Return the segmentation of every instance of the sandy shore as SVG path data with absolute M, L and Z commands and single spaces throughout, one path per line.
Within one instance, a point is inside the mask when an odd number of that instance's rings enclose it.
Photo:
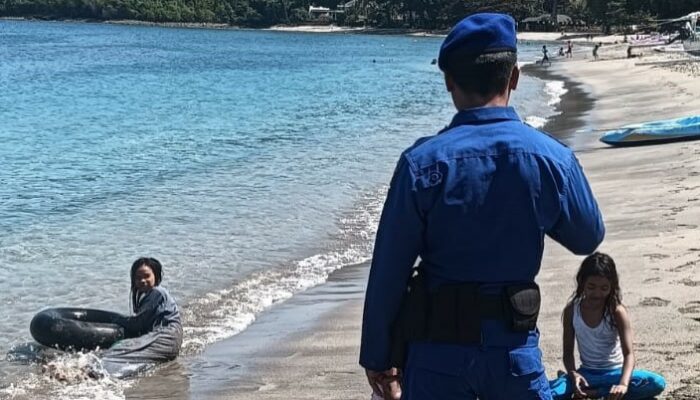
M 624 300 L 632 316 L 638 367 L 658 371 L 667 378 L 668 389 L 661 398 L 674 399 L 700 399 L 700 359 L 698 352 L 697 338 L 700 331 L 700 304 L 697 300 L 697 287 L 700 283 L 700 233 L 697 229 L 700 217 L 700 141 L 631 148 L 611 148 L 597 143 L 579 155 L 604 213 L 608 234 L 600 249 L 613 255 L 620 271 Z M 593 62 L 589 58 L 555 64 L 553 71 L 581 82 L 596 100 L 588 121 L 588 127 L 594 131 L 632 123 L 697 114 L 700 109 L 700 81 L 686 68 L 637 65 L 652 59 L 610 59 Z M 544 290 L 544 315 L 540 324 L 545 361 L 550 373 L 561 367 L 560 311 L 559 306 L 573 289 L 573 275 L 579 259 L 568 255 L 561 247 L 549 243 L 543 267 L 538 279 Z M 653 56 L 658 61 L 668 56 Z
M 567 78 L 568 95 L 562 101 L 563 113 L 547 127 L 570 141 L 576 149 L 604 213 L 608 233 L 601 250 L 614 255 L 620 272 L 624 303 L 628 306 L 634 324 L 637 367 L 657 371 L 666 377 L 669 386 L 660 399 L 700 399 L 700 346 L 697 339 L 700 334 L 700 302 L 697 296 L 700 276 L 700 141 L 631 148 L 610 148 L 597 141 L 599 130 L 636 122 L 694 114 L 700 110 L 700 82 L 690 69 L 637 65 L 639 59 L 613 59 L 594 61 L 578 53 L 573 61 L 561 61 L 546 69 L 529 71 L 544 76 Z M 304 293 L 266 314 L 242 334 L 211 346 L 184 369 L 176 366 L 142 383 L 127 393 L 127 398 L 282 399 L 368 399 L 370 393 L 358 361 L 363 291 L 368 268 L 364 265 L 337 271 L 328 283 Z M 548 374 L 553 377 L 561 367 L 561 309 L 574 288 L 574 274 L 581 260 L 549 240 L 538 281 L 542 287 L 544 300 L 540 325 L 544 358 Z M 187 382 L 186 389 L 177 391 L 178 395 L 163 393 L 173 379 L 181 384 Z M 284 331 L 269 329 L 282 319 L 289 328 Z M 296 315 L 285 313 L 286 307 L 295 307 Z
M 353 27 L 339 26 L 331 24 L 332 25 L 298 25 L 296 26 L 280 25 L 273 26 L 266 29 L 274 31 L 295 32 L 318 33 L 340 33 L 359 32 L 364 30 L 366 28 L 357 27 Z

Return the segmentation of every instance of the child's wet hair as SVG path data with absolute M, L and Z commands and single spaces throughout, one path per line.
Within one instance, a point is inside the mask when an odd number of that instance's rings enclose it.
M 162 265 L 157 259 L 149 257 L 143 257 L 138 259 L 132 264 L 130 274 L 131 285 L 130 294 L 130 299 L 132 308 L 135 312 L 137 308 L 137 299 L 136 280 L 135 278 L 136 272 L 140 267 L 145 265 L 151 269 L 155 277 L 155 286 L 158 286 L 162 280 Z
M 610 293 L 607 298 L 605 304 L 606 311 L 605 318 L 611 326 L 615 326 L 615 322 L 613 316 L 617 306 L 622 304 L 622 298 L 616 266 L 614 260 L 608 255 L 604 253 L 595 252 L 584 259 L 576 276 L 576 281 L 577 285 L 576 290 L 572 296 L 571 301 L 572 302 L 583 297 L 586 282 L 589 277 L 596 276 L 606 278 L 610 283 Z

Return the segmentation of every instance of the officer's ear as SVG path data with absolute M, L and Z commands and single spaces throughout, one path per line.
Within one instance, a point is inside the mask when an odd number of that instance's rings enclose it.
M 517 65 L 512 70 L 508 86 L 509 91 L 511 91 L 516 90 L 518 85 L 519 79 L 519 69 Z

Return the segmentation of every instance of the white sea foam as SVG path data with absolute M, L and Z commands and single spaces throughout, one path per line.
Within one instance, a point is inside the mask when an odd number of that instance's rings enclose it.
M 565 87 L 564 81 L 551 80 L 546 82 L 545 87 L 545 93 L 549 96 L 549 100 L 546 102 L 550 106 L 554 106 L 558 104 L 561 100 L 562 96 L 568 91 Z
M 75 400 L 120 400 L 125 398 L 125 390 L 133 384 L 133 380 L 115 380 L 106 375 L 100 379 L 94 379 L 87 376 L 87 369 L 99 368 L 99 360 L 93 351 L 84 353 L 65 353 L 42 365 L 41 371 L 38 364 L 34 364 L 33 370 L 26 374 L 21 382 L 10 384 L 6 387 L 0 388 L 0 398 L 22 400 L 28 399 L 37 400 L 68 399 Z M 56 384 L 58 376 L 62 384 Z
M 534 127 L 539 129 L 543 127 L 547 122 L 547 118 L 545 118 L 537 116 L 532 115 L 525 118 L 525 122 Z

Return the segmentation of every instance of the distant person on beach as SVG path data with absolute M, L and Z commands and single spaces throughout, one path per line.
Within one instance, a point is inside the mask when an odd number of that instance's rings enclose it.
M 565 54 L 563 47 L 560 47 L 558 53 L 559 56 L 564 56 Z
M 632 51 L 632 46 L 630 45 L 628 45 L 627 50 L 627 58 L 629 58 L 642 57 L 643 53 L 635 54 Z
M 548 56 L 548 50 L 545 44 L 542 48 L 543 57 L 540 63 L 542 65 L 544 65 L 546 61 L 547 64 L 548 62 L 548 65 L 551 65 L 551 62 Z
M 572 58 L 573 56 L 573 44 L 571 40 L 570 39 L 567 43 L 566 57 L 568 58 Z
M 592 51 L 593 56 L 595 60 L 598 60 L 598 51 L 602 44 L 600 43 L 596 43 Z
M 563 312 L 563 359 L 566 372 L 561 372 L 558 378 L 550 382 L 553 399 L 590 398 L 621 399 L 632 400 L 653 398 L 661 393 L 665 387 L 665 379 L 654 372 L 634 369 L 635 359 L 633 348 L 633 334 L 629 316 L 621 301 L 622 296 L 615 264 L 611 257 L 602 253 L 594 253 L 584 260 L 576 276 L 577 287 Z M 574 352 L 575 341 L 577 343 L 582 365 L 577 369 L 575 365 Z
M 525 124 L 509 104 L 511 92 L 517 88 L 519 79 L 514 18 L 504 14 L 482 13 L 463 18 L 450 32 L 440 47 L 438 65 L 444 74 L 445 86 L 457 111 L 449 125 L 436 135 L 420 138 L 400 156 L 389 187 L 377 233 L 365 301 L 360 358 L 375 396 L 406 400 L 440 399 L 445 400 L 552 399 L 541 359 L 537 321 L 541 296 L 534 279 L 540 270 L 545 234 L 577 254 L 591 254 L 603 239 L 605 230 L 600 212 L 582 169 L 572 151 L 550 136 Z

